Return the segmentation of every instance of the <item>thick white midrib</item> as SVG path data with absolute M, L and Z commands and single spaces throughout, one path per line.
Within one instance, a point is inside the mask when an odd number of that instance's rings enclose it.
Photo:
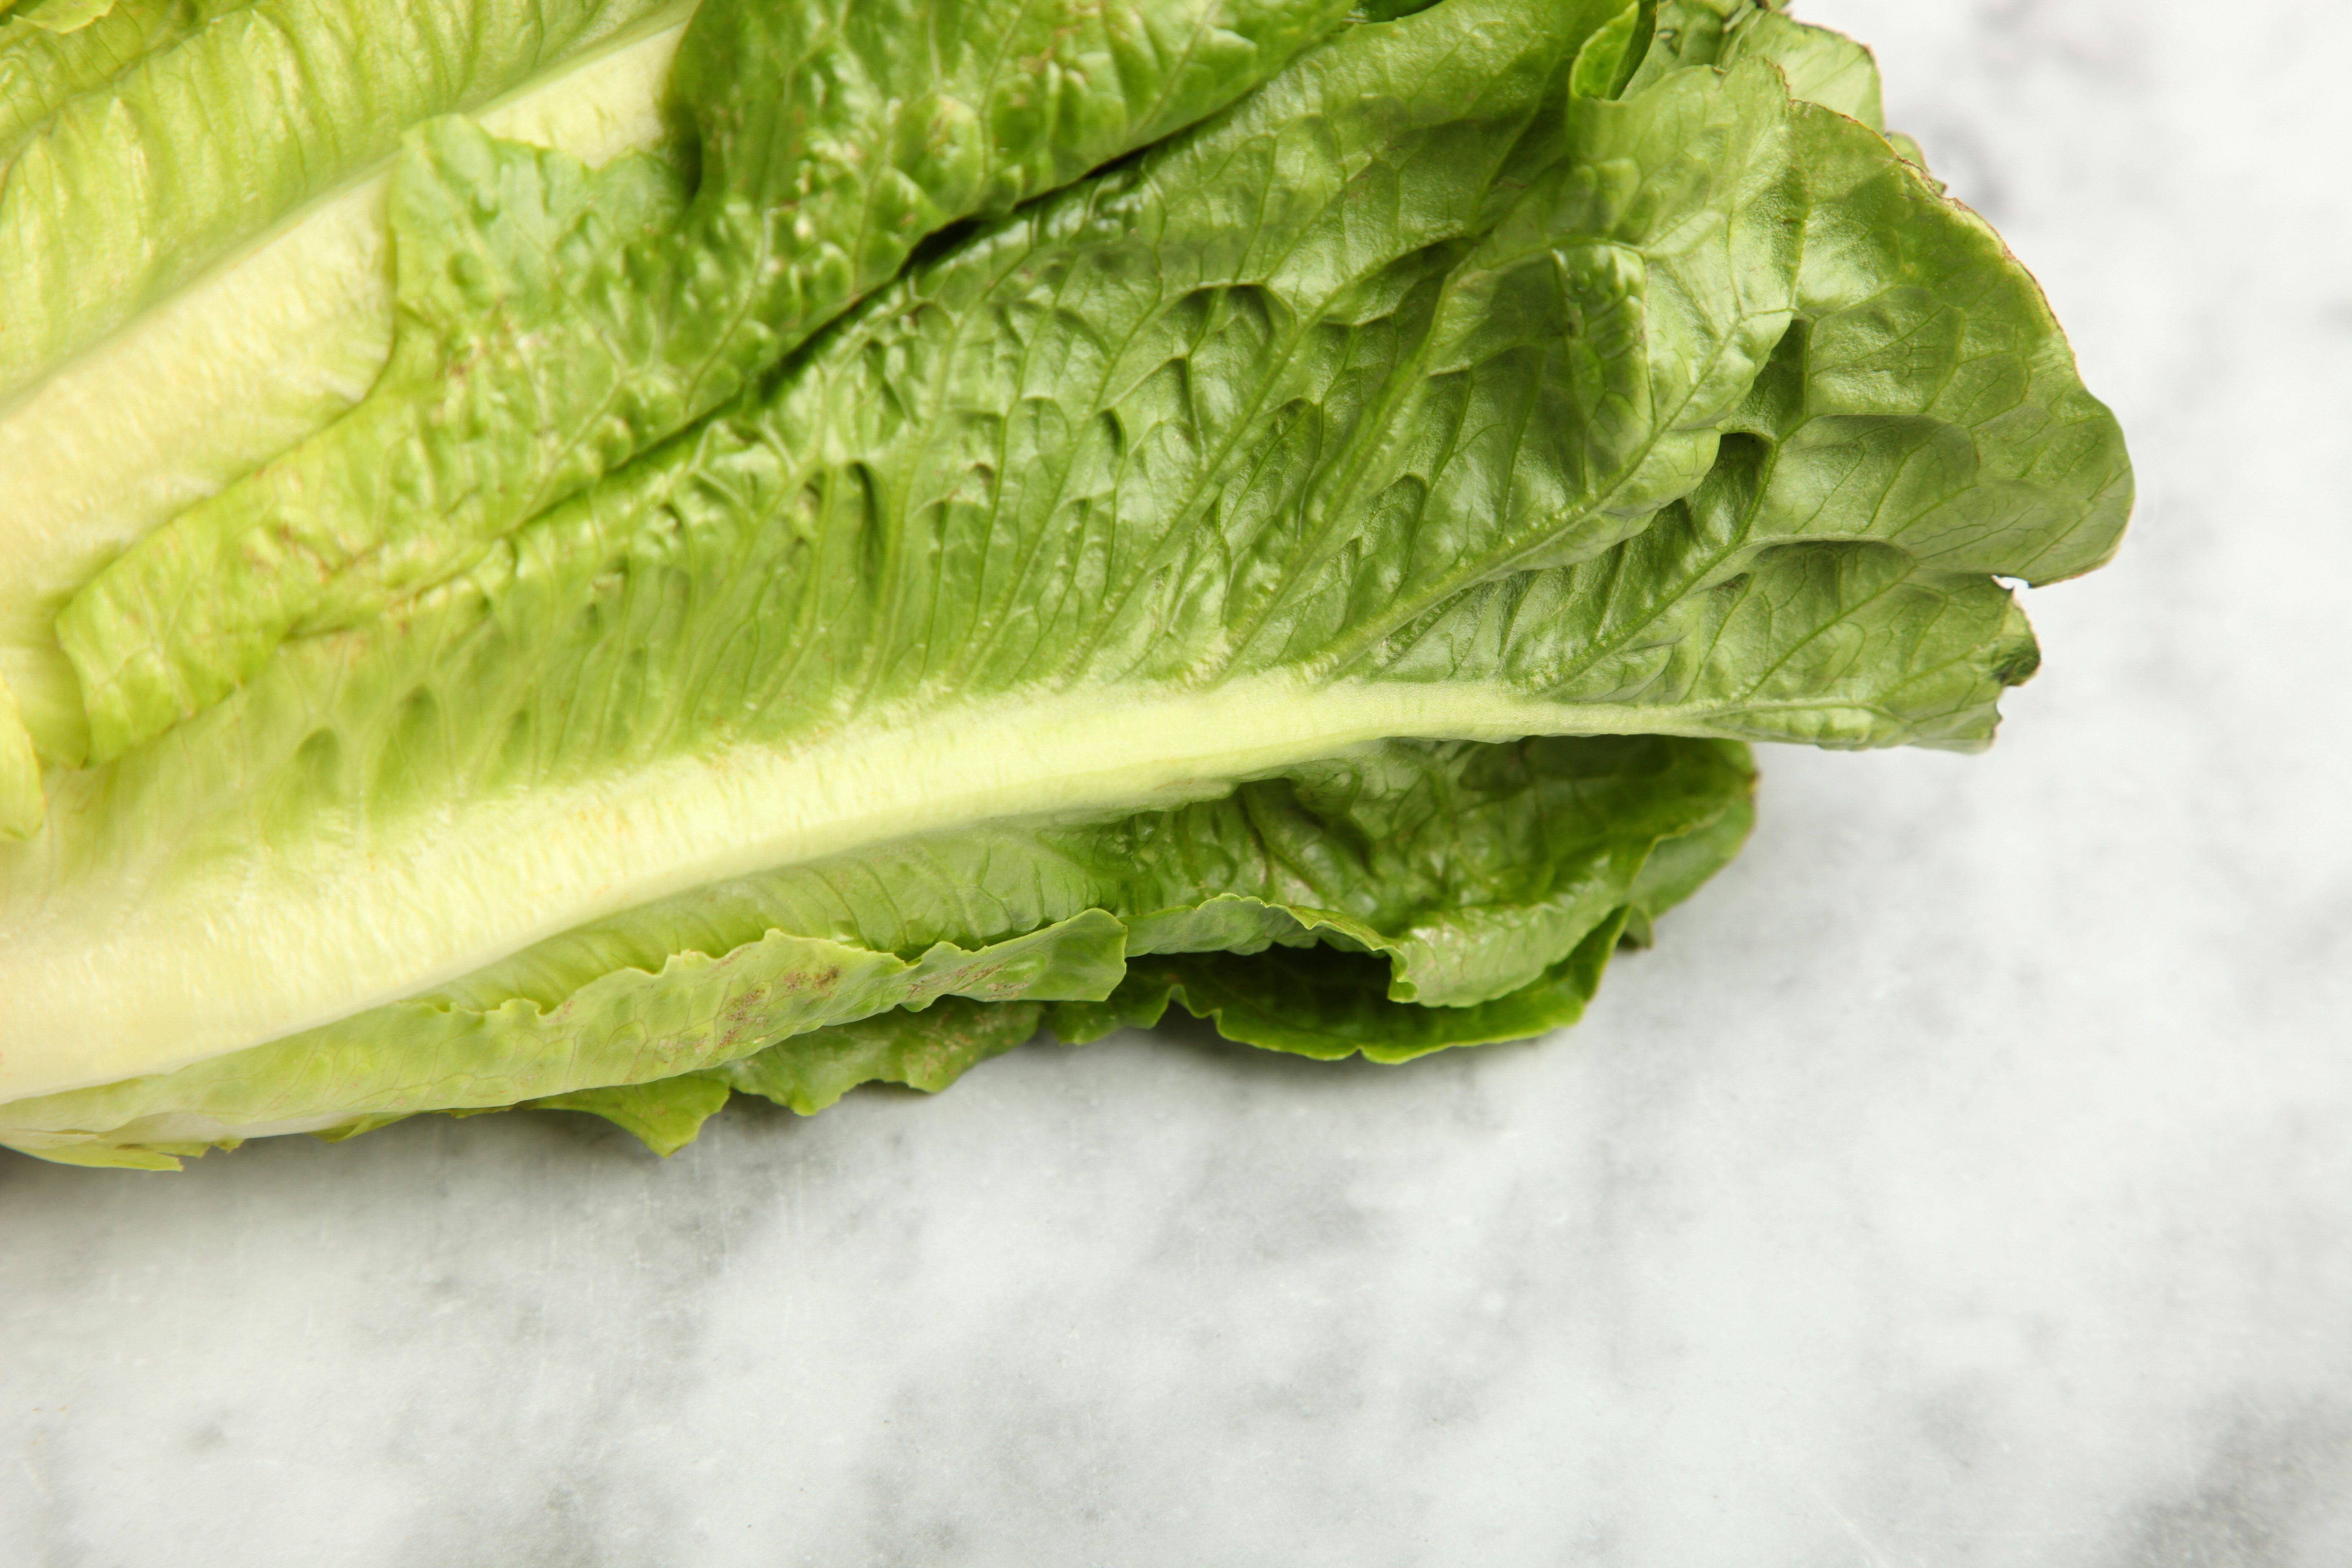
M 37 629 L 26 623 L 140 536 L 362 396 L 391 350 L 392 284 L 384 202 L 388 165 L 312 203 L 184 289 L 0 408 L 0 643 L 20 642 Z M 599 47 L 482 111 L 478 118 L 494 134 L 564 151 L 593 165 L 658 142 L 667 132 L 661 102 L 688 11 Z
M 1569 708 L 1480 689 L 1396 683 L 1315 687 L 1268 676 L 1198 694 L 1109 691 L 933 710 L 788 749 L 740 747 L 710 759 L 678 760 L 593 784 L 448 807 L 390 841 L 274 851 L 263 845 L 177 881 L 132 874 L 14 893 L 0 943 L 0 1102 L 175 1068 L 332 1021 L 447 982 L 580 923 L 716 880 L 974 822 L 1045 813 L 1111 812 L 1210 792 L 1226 782 L 1396 735 L 1489 739 L 1625 727 L 1623 710 Z

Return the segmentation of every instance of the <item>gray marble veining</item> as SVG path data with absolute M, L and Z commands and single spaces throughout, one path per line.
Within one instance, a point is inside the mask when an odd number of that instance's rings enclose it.
M 1612 977 L 1589 1022 L 1565 1037 L 1387 1069 L 1277 1060 L 1181 1033 L 1015 1052 L 938 1099 L 870 1091 L 811 1121 L 740 1108 L 667 1165 L 583 1118 L 414 1122 L 339 1148 L 284 1139 L 166 1178 L 0 1166 L 0 1563 L 59 1568 L 138 1563 L 1049 1565 L 1594 1563 L 1644 1568 L 2341 1568 L 2352 1548 L 2352 713 L 2351 270 L 2352 7 L 2266 0 L 1816 0 L 1801 10 L 1879 45 L 1893 114 L 2032 263 L 2137 446 L 2145 500 L 2116 567 L 2032 599 L 2050 658 L 1990 756 L 1768 754 L 1763 826 L 1748 856 Z

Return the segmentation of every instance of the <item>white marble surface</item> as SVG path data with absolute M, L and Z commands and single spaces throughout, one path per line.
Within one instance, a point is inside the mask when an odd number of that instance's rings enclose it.
M 1769 754 L 1763 827 L 1748 856 L 1612 979 L 1572 1036 L 1394 1068 L 1312 1067 L 1175 1036 L 1016 1052 L 937 1100 L 871 1092 L 814 1121 L 739 1109 L 666 1166 L 583 1118 L 412 1123 L 341 1148 L 283 1140 L 163 1178 L 0 1164 L 0 1563 L 10 1564 L 1192 1564 L 2338 1568 L 2352 1557 L 2352 504 L 2344 487 L 2352 395 L 2352 6 L 2272 0 L 1815 0 L 1809 12 L 1880 44 L 1895 113 L 2035 266 L 2137 445 L 2146 499 L 2119 564 L 2033 600 L 2050 658 L 1992 756 Z

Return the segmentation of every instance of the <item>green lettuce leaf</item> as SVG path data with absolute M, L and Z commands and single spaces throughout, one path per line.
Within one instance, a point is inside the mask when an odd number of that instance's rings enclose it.
M 58 35 L 69 35 L 84 29 L 105 16 L 112 7 L 115 0 L 11 0 L 9 6 L 0 6 L 0 16 L 33 29 Z
M 1665 0 L 1655 10 L 1654 46 L 1630 72 L 1630 86 L 1638 91 L 1674 69 L 1703 65 L 1727 70 L 1749 58 L 1767 62 L 1781 72 L 1793 95 L 1885 132 L 1879 72 L 1869 48 L 1844 35 L 1792 19 L 1779 10 L 1779 0 Z
M 1150 1027 L 1176 1002 L 1235 1041 L 1327 1060 L 1355 1054 L 1392 1065 L 1443 1048 L 1529 1037 L 1576 1022 L 1596 989 L 1612 947 L 1645 944 L 1655 916 L 1686 898 L 1736 854 L 1753 820 L 1748 800 L 1727 790 L 1713 820 L 1654 845 L 1624 894 L 1627 900 L 1590 929 L 1568 953 L 1519 988 L 1481 1002 L 1434 1006 L 1398 1001 L 1395 965 L 1356 951 L 1351 940 L 1325 926 L 1315 947 L 1271 945 L 1259 952 L 1135 953 L 1118 986 L 1102 1002 L 981 1002 L 948 996 L 919 1014 L 900 1009 L 801 1035 L 698 1074 L 526 1102 L 535 1108 L 579 1110 L 606 1116 L 665 1155 L 677 1152 L 725 1101 L 708 1084 L 760 1095 L 803 1114 L 813 1114 L 860 1084 L 887 1081 L 937 1093 L 974 1065 L 1027 1041 L 1045 1022 L 1067 1044 L 1086 1044 L 1120 1027 Z M 1582 752 L 1584 762 L 1621 765 L 1643 753 L 1637 747 L 1584 742 L 1548 749 L 1553 761 Z M 1624 802 L 1587 797 L 1576 804 L 1596 825 Z M 1733 782 L 1737 753 L 1717 752 L 1733 770 L 1714 775 L 1719 786 Z M 1255 941 L 1262 932 L 1244 925 L 1233 934 Z M 1277 924 L 1275 942 L 1297 935 Z
M 1384 974 L 1370 993 L 1354 971 L 1336 988 L 1358 1046 L 1381 1060 L 1548 1027 L 1581 1005 L 1632 907 L 1651 910 L 1696 884 L 1689 855 L 1670 854 L 1665 880 L 1644 875 L 1660 845 L 1700 844 L 1697 879 L 1727 858 L 1745 831 L 1752 773 L 1743 748 L 1724 742 L 1635 737 L 1491 744 L 1395 742 L 1358 758 L 1308 765 L 1212 800 L 1093 825 L 986 826 L 715 883 L 561 934 L 447 986 L 275 1042 L 178 1069 L 0 1106 L 0 1140 L 36 1152 L 101 1143 L 170 1152 L 268 1132 L 381 1123 L 418 1111 L 552 1102 L 668 1128 L 676 1097 L 579 1096 L 722 1068 L 716 1080 L 808 1111 L 877 1077 L 931 1088 L 1035 1030 L 1040 1004 L 1113 998 L 1134 963 L 1168 955 L 1264 953 L 1276 946 L 1333 945 Z M 904 1008 L 911 1018 L 949 996 L 1008 1005 L 1003 1014 L 958 1009 L 937 1038 L 866 1019 Z M 1255 987 L 1274 1016 L 1329 1014 L 1339 1001 L 1286 1000 L 1294 973 L 1268 969 Z M 683 1104 L 723 1103 L 696 1089 Z
M 313 205 L 102 343 L 77 356 L 0 411 L 0 473 L 6 476 L 6 503 L 0 514 L 0 680 L 11 688 L 32 741 L 47 762 L 79 766 L 89 747 L 79 681 L 54 636 L 57 613 L 92 575 L 144 534 L 352 407 L 383 372 L 393 340 L 394 295 L 385 176 L 379 173 Z M 484 127 L 530 144 L 564 150 L 593 165 L 670 145 L 675 133 L 659 103 L 682 23 L 572 57 L 483 115 Z
M 9 1056 L 28 1091 L 202 1059 L 440 983 L 551 932 L 702 881 L 1014 812 L 1120 810 L 1173 790 L 1307 762 L 1381 736 L 1660 731 L 1872 743 L 1982 741 L 2000 689 L 2032 668 L 2032 641 L 1996 573 L 2053 576 L 2104 554 L 2120 521 L 2121 449 L 2031 287 L 1980 224 L 1937 198 L 1867 129 L 1790 99 L 1769 67 L 1683 70 L 1621 103 L 1560 98 L 1578 37 L 1526 26 L 1517 0 L 1451 4 L 1341 36 L 1212 124 L 975 233 L 877 296 L 733 409 L 551 512 L 474 568 L 364 626 L 290 643 L 236 694 L 119 763 L 63 780 L 47 834 L 7 868 Z
M 1159 1024 L 1171 1003 L 1211 1023 L 1225 1038 L 1324 1061 L 1357 1055 L 1394 1065 L 1444 1048 L 1527 1038 L 1576 1022 L 1594 992 L 1627 916 L 1622 908 L 1538 980 L 1497 999 L 1455 1007 L 1400 1007 L 1383 994 L 1378 965 L 1353 954 L 1318 950 L 1245 956 L 1225 953 L 1171 956 L 1138 963 L 1112 997 L 1101 1004 L 1061 1004 L 1055 1012 L 1056 1031 L 1076 1041 L 1114 1026 L 1143 1028 Z
M 625 1085 L 579 1090 L 527 1103 L 531 1109 L 573 1110 L 600 1116 L 630 1132 L 654 1152 L 666 1157 L 694 1140 L 705 1121 L 725 1106 L 732 1092 L 728 1086 L 705 1078 L 688 1076 L 640 1085 Z
M 123 33 L 79 49 L 22 50 L 14 77 L 32 79 L 0 119 L 0 399 L 18 390 L 196 274 L 236 242 L 394 151 L 404 129 L 428 114 L 480 108 L 572 52 L 656 15 L 674 0 L 471 0 L 424 6 L 399 0 L 348 0 L 331 7 L 286 0 L 198 5 L 198 17 L 163 16 L 147 0 L 132 0 Z M 97 19 L 86 0 L 46 0 L 41 11 L 79 24 Z M 11 21 L 39 26 L 21 5 Z M 118 40 L 134 49 L 108 58 Z
M 695 1140 L 703 1124 L 738 1092 L 756 1095 L 806 1116 L 829 1107 L 853 1088 L 882 1082 L 938 1093 L 978 1063 L 1019 1047 L 1036 1034 L 1046 1011 L 1042 1003 L 987 1002 L 947 995 L 918 1013 L 897 1009 L 798 1035 L 715 1068 L 649 1082 L 583 1089 L 523 1102 L 520 1109 L 576 1111 L 600 1116 L 628 1131 L 664 1158 Z M 112 1155 L 130 1168 L 172 1168 L 178 1156 L 146 1144 L 89 1142 L 62 1146 L 88 1163 Z M 358 1117 L 312 1134 L 337 1142 L 407 1119 L 407 1112 Z M 182 1154 L 223 1145 L 177 1147 Z
M 203 25 L 209 14 L 221 8 L 184 0 L 116 0 L 83 26 L 63 32 L 38 25 L 13 2 L 0 6 L 0 163 L 4 163 L 31 132 L 77 96 L 102 89 L 130 60 L 173 47 Z
M 699 186 L 656 221 L 629 168 L 591 174 L 559 155 L 493 145 L 475 128 L 445 122 L 418 132 L 394 184 L 393 225 L 400 247 L 399 334 L 386 374 L 358 410 L 134 548 L 79 594 L 58 625 L 89 699 L 90 750 L 101 761 L 233 690 L 288 635 L 356 624 L 472 563 L 493 540 L 714 407 L 859 295 L 892 276 L 925 237 L 966 216 L 1002 211 L 1202 117 L 1244 92 L 1346 15 L 1340 0 L 1060 0 L 940 7 L 925 0 L 837 0 L 809 5 L 709 0 L 681 44 L 676 91 L 698 131 Z
M 1511 990 L 1437 1005 L 1401 1005 L 1392 969 L 1348 948 L 1270 949 L 1257 956 L 1235 952 L 1161 954 L 1132 961 L 1119 987 L 1101 1003 L 1060 1002 L 1046 1010 L 1054 1031 L 1068 1043 L 1085 1043 L 1118 1027 L 1147 1027 L 1159 1023 L 1171 1003 L 1214 1025 L 1220 1034 L 1236 1041 L 1325 1060 L 1358 1054 L 1382 1063 L 1402 1063 L 1439 1049 L 1530 1037 L 1577 1022 L 1595 992 L 1612 949 L 1650 943 L 1656 916 L 1687 898 L 1736 855 L 1753 823 L 1751 802 L 1735 795 L 1716 816 L 1656 843 L 1632 880 L 1619 889 L 1624 900 L 1558 957 L 1558 942 L 1544 954 L 1553 961 Z M 1475 933 L 1482 942 L 1495 940 L 1489 927 Z
M 1017 1001 L 985 1002 L 947 996 L 919 1013 L 896 1009 L 785 1040 L 705 1071 L 700 1079 L 734 1091 L 757 1095 L 803 1115 L 814 1114 L 860 1085 L 882 1081 L 933 1093 L 944 1089 L 972 1067 L 1029 1041 L 1037 1032 L 1047 1012 L 1044 1004 Z
M 1571 1022 L 1608 961 L 1734 854 L 1749 824 L 1748 739 L 1979 747 L 2040 655 L 2007 583 L 2063 579 L 2105 560 L 2130 509 L 2129 463 L 2030 277 L 1882 131 L 1867 52 L 1752 4 L 1453 0 L 1346 25 L 1323 6 L 1020 13 L 1046 30 L 1010 72 L 983 68 L 987 6 L 756 9 L 712 0 L 681 46 L 688 140 L 591 163 L 446 117 L 415 126 L 388 189 L 397 326 L 380 384 L 352 413 L 87 574 L 49 634 L 74 679 L 31 685 L 47 816 L 0 864 L 0 1142 L 56 1158 L 148 1166 L 268 1131 L 351 1135 L 410 1114 L 536 1106 L 604 1115 L 667 1152 L 738 1089 L 810 1111 L 864 1080 L 933 1088 L 1044 1026 L 1076 1040 L 1179 1006 L 1269 1049 L 1394 1061 Z M 0 743 L 0 826 L 24 830 L 34 747 Z

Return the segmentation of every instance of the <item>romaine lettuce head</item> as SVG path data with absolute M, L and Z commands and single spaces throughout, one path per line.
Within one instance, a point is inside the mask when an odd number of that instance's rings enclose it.
M 297 95 L 260 142 L 350 152 L 230 199 L 195 173 L 89 246 L 247 245 L 201 282 L 166 268 L 87 308 L 51 288 L 39 223 L 0 202 L 0 273 L 26 388 L 0 411 L 0 451 L 45 454 L 0 479 L 0 1141 L 54 1160 L 149 1166 L 269 1131 L 348 1135 L 413 1113 L 543 1105 L 604 1114 L 667 1153 L 737 1091 L 812 1111 L 874 1079 L 932 1088 L 1045 1027 L 1075 1042 L 1183 1006 L 1237 1041 L 1388 1062 L 1572 1022 L 1609 960 L 1734 855 L 1750 823 L 1750 740 L 1979 747 L 2039 655 L 2009 587 L 2098 565 L 2129 510 L 2129 465 L 2031 278 L 1884 127 L 1868 53 L 1749 0 L 1451 0 L 1396 16 L 1304 0 L 708 0 L 693 19 L 604 8 L 476 70 L 508 98 L 474 115 L 474 89 Z M 171 9 L 102 71 L 60 31 L 0 23 L 0 158 L 73 112 L 110 124 L 200 42 L 215 85 L 278 68 Z M 499 30 L 496 4 L 448 0 L 432 22 L 454 38 Z M 145 155 L 92 144 L 85 189 L 110 192 Z M 256 312 L 268 289 L 315 276 L 317 302 Z M 160 415 L 159 377 L 220 418 Z M 130 438 L 105 433 L 108 389 L 129 389 Z

